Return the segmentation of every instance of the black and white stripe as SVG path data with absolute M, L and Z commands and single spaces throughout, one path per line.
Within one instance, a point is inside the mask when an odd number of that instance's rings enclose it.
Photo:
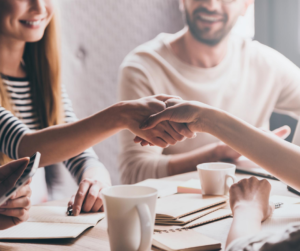
M 33 107 L 30 83 L 26 79 L 14 78 L 3 76 L 3 82 L 11 99 L 15 115 L 0 106 L 0 151 L 4 153 L 13 159 L 17 159 L 18 155 L 17 153 L 20 140 L 25 134 L 31 130 L 40 130 L 40 122 Z M 76 180 L 79 182 L 84 171 L 91 167 L 99 167 L 104 168 L 103 164 L 99 162 L 97 155 L 94 152 L 92 148 L 91 148 L 78 155 L 63 162 L 65 165 Z M 72 107 L 72 104 L 68 96 L 64 87 L 62 87 L 62 98 L 66 123 L 75 122 L 77 119 Z

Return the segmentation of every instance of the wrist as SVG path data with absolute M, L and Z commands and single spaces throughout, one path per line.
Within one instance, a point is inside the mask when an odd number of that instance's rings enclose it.
M 130 116 L 129 114 L 131 109 L 130 102 L 122 101 L 121 101 L 111 107 L 111 111 L 109 111 L 114 117 L 115 124 L 118 129 L 120 130 L 127 129 L 130 122 Z
M 240 203 L 242 204 L 235 205 L 232 210 L 234 216 L 238 217 L 245 218 L 254 222 L 259 222 L 260 224 L 263 220 L 263 212 L 261 208 L 257 206 L 256 206 L 252 203 Z

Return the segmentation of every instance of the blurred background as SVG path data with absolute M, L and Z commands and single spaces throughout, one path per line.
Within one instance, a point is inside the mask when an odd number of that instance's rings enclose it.
M 184 25 L 182 15 L 179 9 L 178 0 L 122 0 L 116 1 L 110 0 L 59 0 L 62 37 L 63 75 L 63 80 L 73 104 L 75 112 L 79 118 L 83 118 L 117 102 L 117 84 L 118 68 L 126 55 L 137 46 L 153 38 L 161 32 L 173 33 L 181 29 Z M 300 67 L 299 21 L 298 16 L 300 9 L 298 0 L 257 0 L 254 6 L 250 7 L 246 16 L 240 19 L 233 31 L 236 34 L 257 40 L 281 52 Z M 119 184 L 118 167 L 118 138 L 115 136 L 93 147 L 97 154 L 111 174 L 113 184 Z M 63 168 L 57 168 L 58 172 L 56 182 L 47 181 L 49 199 L 58 199 L 68 197 L 75 191 L 76 185 L 67 171 Z M 271 130 L 287 123 L 294 129 L 297 121 L 285 115 L 273 114 L 271 120 Z M 287 139 L 291 140 L 292 135 Z

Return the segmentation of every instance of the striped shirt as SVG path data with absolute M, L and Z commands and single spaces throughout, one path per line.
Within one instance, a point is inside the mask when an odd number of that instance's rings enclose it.
M 2 76 L 4 85 L 11 99 L 15 115 L 15 116 L 9 111 L 0 106 L 0 151 L 4 153 L 13 159 L 18 159 L 18 150 L 19 144 L 23 136 L 30 131 L 39 130 L 40 129 L 40 122 L 33 105 L 30 83 L 26 78 L 15 78 L 4 76 Z M 83 172 L 91 167 L 105 168 L 103 164 L 99 160 L 92 148 L 90 148 L 80 154 L 63 162 L 64 164 L 78 183 L 80 182 Z M 62 90 L 62 97 L 65 119 L 65 123 L 75 122 L 77 119 L 72 107 L 72 104 L 63 85 Z

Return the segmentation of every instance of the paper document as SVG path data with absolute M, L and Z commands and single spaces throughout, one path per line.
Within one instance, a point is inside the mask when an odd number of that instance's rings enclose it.
M 4 230 L 0 231 L 0 239 L 46 239 L 69 238 L 74 238 L 78 237 L 81 233 L 87 229 L 96 225 L 98 221 L 104 218 L 105 214 L 103 213 L 84 213 L 77 216 L 67 216 L 66 213 L 67 207 L 55 207 L 37 206 L 33 206 L 30 210 L 29 214 L 30 216 L 27 222 L 22 223 L 14 227 Z

